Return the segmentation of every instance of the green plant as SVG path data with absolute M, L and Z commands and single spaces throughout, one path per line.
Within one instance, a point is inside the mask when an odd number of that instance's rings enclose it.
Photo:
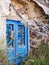
M 33 55 L 28 56 L 28 58 L 24 63 L 23 65 L 49 65 L 49 47 L 47 43 L 45 44 L 43 40 L 39 43 L 41 43 L 38 48 L 39 49 L 33 49 L 32 53 L 33 52 L 35 52 L 31 54 Z M 32 60 L 32 61 L 31 62 L 31 60 Z M 32 62 L 33 61 L 35 62 Z

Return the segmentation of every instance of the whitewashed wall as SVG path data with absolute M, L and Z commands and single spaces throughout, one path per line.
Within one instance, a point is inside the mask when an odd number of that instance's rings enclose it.
M 5 48 L 6 46 L 5 47 L 6 43 L 6 33 L 5 35 L 6 31 L 6 22 L 5 18 L 1 17 L 3 18 L 0 17 L 0 46 L 1 48 Z
M 4 48 L 3 49 L 7 46 L 5 46 L 6 44 L 6 15 L 9 15 L 10 12 L 9 11 L 10 0 L 0 0 L 0 47 Z

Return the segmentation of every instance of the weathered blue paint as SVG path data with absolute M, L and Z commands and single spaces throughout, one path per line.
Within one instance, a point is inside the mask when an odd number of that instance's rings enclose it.
M 10 63 L 14 63 L 17 65 L 22 62 L 23 62 L 23 59 L 27 56 L 28 50 L 28 27 L 23 25 L 24 24 L 19 21 L 13 20 L 8 20 L 7 18 L 6 23 L 6 35 L 7 49 L 7 56 L 9 60 Z M 13 38 L 10 38 L 10 34 L 13 34 Z M 9 33 L 12 32 L 13 31 L 13 33 Z M 21 32 L 21 33 L 20 34 L 20 32 Z M 16 62 L 17 63 L 15 63 L 15 62 Z

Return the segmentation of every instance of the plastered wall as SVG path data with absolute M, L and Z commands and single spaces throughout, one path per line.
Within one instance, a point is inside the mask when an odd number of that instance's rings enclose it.
M 5 47 L 6 43 L 6 33 L 5 35 L 6 31 L 6 21 L 5 17 L 2 17 L 1 15 L 0 20 L 0 48 L 4 49 L 6 46 Z

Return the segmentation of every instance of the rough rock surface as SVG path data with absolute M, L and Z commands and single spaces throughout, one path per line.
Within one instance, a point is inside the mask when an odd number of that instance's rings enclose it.
M 34 19 L 38 19 L 40 21 L 45 21 L 47 16 L 47 14 L 46 16 L 42 8 L 39 7 L 36 3 L 32 1 L 32 2 L 25 0 L 11 0 L 17 5 L 15 6 L 21 5 L 18 7 L 23 9 L 21 10 L 23 10 L 25 15 L 27 16 L 28 20 L 33 21 Z

